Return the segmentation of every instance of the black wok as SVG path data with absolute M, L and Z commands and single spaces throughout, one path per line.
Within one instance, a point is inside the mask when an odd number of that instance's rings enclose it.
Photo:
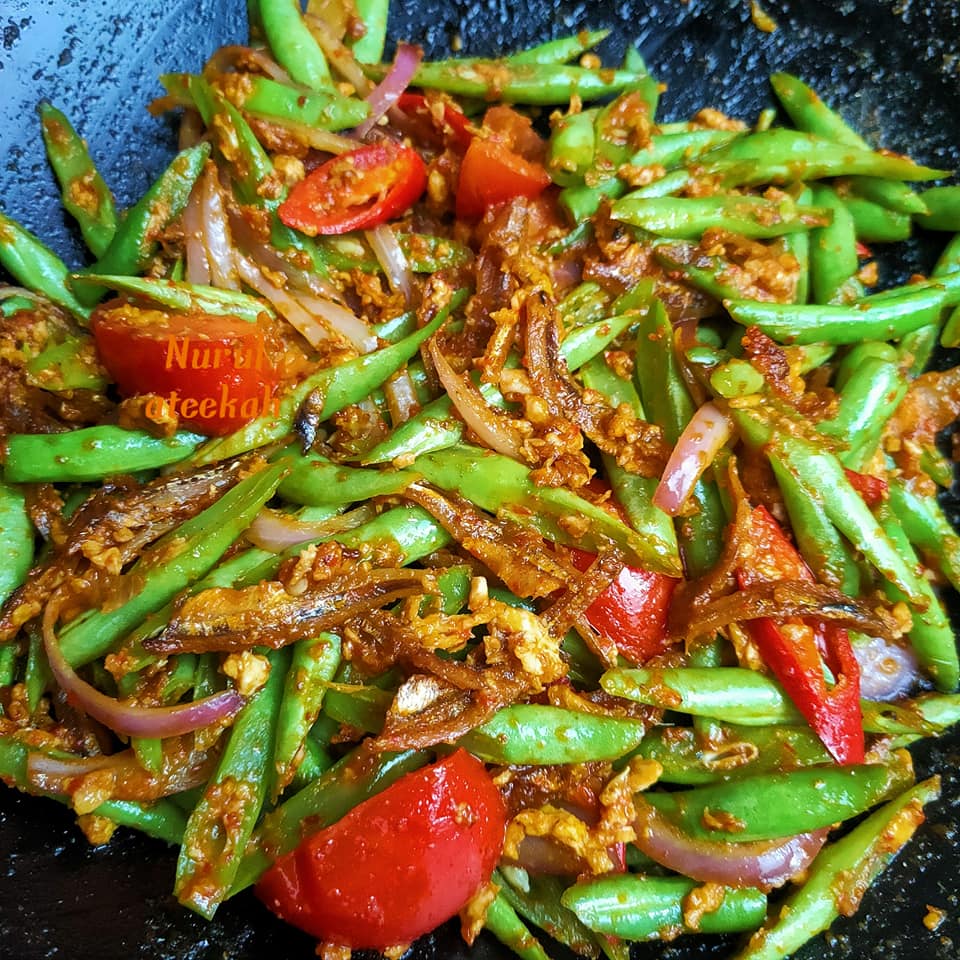
M 653 72 L 670 86 L 662 101 L 667 119 L 680 119 L 709 104 L 750 119 L 770 101 L 765 77 L 774 69 L 789 69 L 807 78 L 867 136 L 938 167 L 960 167 L 960 5 L 954 0 L 762 0 L 780 28 L 768 35 L 751 24 L 749 0 L 671 0 L 604 2 L 394 0 L 390 35 L 419 41 L 433 57 L 442 54 L 458 32 L 467 52 L 494 54 L 588 26 L 614 28 L 604 52 L 618 58 L 626 41 L 637 41 Z M 243 0 L 3 0 L 0 4 L 0 204 L 77 265 L 83 261 L 78 239 L 61 211 L 43 155 L 34 107 L 44 97 L 66 109 L 85 136 L 122 205 L 142 193 L 171 152 L 175 130 L 169 119 L 153 120 L 143 107 L 159 90 L 155 77 L 166 70 L 197 69 L 216 46 L 246 37 Z M 60 956 L 81 960 L 292 960 L 314 955 L 310 940 L 273 919 L 249 894 L 227 903 L 210 924 L 180 908 L 170 897 L 175 856 L 159 843 L 120 830 L 108 847 L 90 850 L 68 813 L 57 805 L 0 788 L 0 960 L 36 960 Z M 798 954 L 806 960 L 953 960 L 960 957 L 957 880 L 960 875 L 960 738 L 956 734 L 915 751 L 919 776 L 938 770 L 944 775 L 944 795 L 906 852 L 866 896 L 862 910 Z M 728 957 L 732 942 L 695 941 L 636 948 L 635 958 Z M 415 959 L 466 957 L 454 923 L 414 946 Z M 929 267 L 939 239 L 921 238 L 903 260 L 885 265 L 888 280 L 914 266 Z M 483 936 L 470 956 L 487 960 L 509 956 L 502 947 Z M 946 911 L 948 917 L 934 933 L 922 924 L 928 904 Z

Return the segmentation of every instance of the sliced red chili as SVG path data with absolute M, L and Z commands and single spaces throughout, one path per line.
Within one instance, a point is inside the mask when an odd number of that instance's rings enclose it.
M 868 506 L 873 507 L 878 505 L 888 498 L 888 485 L 885 480 L 871 475 L 845 469 L 846 477 Z
M 860 710 L 860 672 L 846 630 L 824 621 L 795 618 L 780 621 L 764 618 L 750 622 L 747 629 L 767 665 L 838 763 L 851 764 L 864 762 L 864 740 Z M 750 521 L 750 543 L 752 547 L 750 562 L 737 569 L 737 578 L 741 588 L 757 583 L 788 579 L 815 580 L 812 573 L 771 514 L 761 505 L 752 510 Z M 824 676 L 824 661 L 835 678 L 835 685 L 828 689 Z

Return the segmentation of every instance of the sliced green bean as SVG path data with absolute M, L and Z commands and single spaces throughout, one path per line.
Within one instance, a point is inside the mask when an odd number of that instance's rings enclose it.
M 76 220 L 87 246 L 96 257 L 102 256 L 109 245 L 116 230 L 117 220 L 112 194 L 97 169 L 84 142 L 63 113 L 46 101 L 39 106 L 42 132 L 49 160 L 62 190 L 61 201 L 64 207 Z
M 577 58 L 602 42 L 610 33 L 609 29 L 594 31 L 584 30 L 572 35 L 551 40 L 510 55 L 508 59 L 513 64 L 564 64 Z
M 105 425 L 80 429 L 58 434 L 14 434 L 8 438 L 4 477 L 8 482 L 83 482 L 97 480 L 115 474 L 154 469 L 182 461 L 198 448 L 205 437 L 181 430 L 168 438 L 158 438 L 144 431 Z
M 61 342 L 47 347 L 29 361 L 26 366 L 27 383 L 52 392 L 61 392 L 77 390 L 105 391 L 110 383 L 97 362 L 94 340 L 90 337 L 68 336 Z
M 334 88 L 327 61 L 323 51 L 305 23 L 298 0 L 259 0 L 259 17 L 264 33 L 277 62 L 287 70 L 293 80 L 313 90 L 328 90 Z
M 236 878 L 246 847 L 267 797 L 270 767 L 273 757 L 277 721 L 290 654 L 289 650 L 282 649 L 269 653 L 270 675 L 266 684 L 238 715 L 230 731 L 226 746 L 200 801 L 188 820 L 177 866 L 174 893 L 182 904 L 209 919 L 227 896 Z
M 725 888 L 719 906 L 696 916 L 695 926 L 689 926 L 685 903 L 687 898 L 698 886 L 697 882 L 683 877 L 661 877 L 625 875 L 587 880 L 567 889 L 561 898 L 561 904 L 573 911 L 588 928 L 604 935 L 639 941 L 672 938 L 679 929 L 689 933 L 720 934 L 756 930 L 762 923 L 766 914 L 767 898 L 762 891 L 751 888 Z
M 90 308 L 76 296 L 69 283 L 69 270 L 56 254 L 25 228 L 0 211 L 0 264 L 23 286 L 41 295 L 71 313 L 83 323 L 89 319 Z
M 0 567 L 0 605 L 25 581 L 33 561 L 35 532 L 27 510 L 25 496 L 21 490 L 6 483 L 0 482 L 0 556 L 4 559 Z
M 857 236 L 854 220 L 847 207 L 830 186 L 815 184 L 812 188 L 812 203 L 833 212 L 830 224 L 810 231 L 810 265 L 813 302 L 823 304 L 848 301 L 863 296 L 862 286 L 854 279 L 860 266 L 856 245 Z
M 488 908 L 484 920 L 484 927 L 503 944 L 522 960 L 551 960 L 537 940 L 530 932 L 517 913 L 502 893 L 498 893 Z
M 805 880 L 788 898 L 772 910 L 767 922 L 736 956 L 735 960 L 782 960 L 793 953 L 809 940 L 829 927 L 847 904 L 846 912 L 856 908 L 863 892 L 891 862 L 923 820 L 922 806 L 940 797 L 939 778 L 934 777 L 917 785 L 873 814 L 850 833 L 825 847 L 811 864 Z
M 612 760 L 623 756 L 640 744 L 645 732 L 645 724 L 641 721 L 581 713 L 547 705 L 519 704 L 501 709 L 488 721 L 461 738 L 460 745 L 487 762 L 505 764 L 545 764 L 586 762 L 590 760 Z
M 927 212 L 915 215 L 916 223 L 926 229 L 955 232 L 960 232 L 960 187 L 953 185 L 928 188 L 919 196 L 927 208 Z
M 900 242 L 909 238 L 913 229 L 910 215 L 892 210 L 865 198 L 847 194 L 842 201 L 853 223 L 857 238 L 867 243 L 887 243 Z

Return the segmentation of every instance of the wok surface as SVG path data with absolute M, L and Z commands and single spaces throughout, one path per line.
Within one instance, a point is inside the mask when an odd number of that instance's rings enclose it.
M 751 120 L 771 99 L 765 77 L 774 70 L 787 69 L 806 78 L 869 139 L 940 167 L 960 167 L 960 5 L 952 0 L 867 0 L 763 2 L 779 29 L 765 34 L 752 25 L 748 0 L 671 0 L 603 2 L 481 0 L 448 2 L 393 0 L 390 36 L 421 42 L 430 57 L 443 55 L 458 32 L 466 53 L 489 54 L 511 50 L 588 26 L 614 28 L 602 51 L 612 63 L 630 40 L 637 42 L 654 75 L 669 85 L 661 103 L 664 119 L 683 119 L 705 104 Z M 173 151 L 174 122 L 151 118 L 143 107 L 161 92 L 155 77 L 163 71 L 197 70 L 216 46 L 245 38 L 244 5 L 238 0 L 2 0 L 0 12 L 0 206 L 44 238 L 73 265 L 84 262 L 77 235 L 61 209 L 44 155 L 34 108 L 45 97 L 65 109 L 90 144 L 94 156 L 122 206 L 140 195 Z M 60 956 L 83 960 L 250 960 L 313 957 L 312 941 L 273 919 L 249 894 L 228 902 L 210 924 L 179 907 L 170 895 L 176 855 L 158 842 L 120 830 L 108 847 L 91 849 L 62 807 L 0 788 L 0 960 L 36 960 Z M 954 735 L 916 749 L 918 777 L 939 770 L 944 776 L 944 795 L 907 850 L 867 895 L 862 910 L 796 955 L 804 960 L 954 960 L 960 956 L 957 883 L 960 867 L 960 736 Z M 469 955 L 453 923 L 416 944 L 409 960 L 498 960 L 512 955 L 485 934 Z M 734 941 L 693 940 L 635 948 L 634 960 L 716 958 L 730 955 Z M 913 241 L 903 260 L 884 264 L 888 283 L 915 268 L 928 268 L 941 237 Z M 946 911 L 946 920 L 932 933 L 922 923 L 928 904 Z

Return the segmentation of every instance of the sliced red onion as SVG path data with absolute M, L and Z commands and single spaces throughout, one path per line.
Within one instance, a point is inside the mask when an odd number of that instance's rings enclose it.
M 352 529 L 375 517 L 375 509 L 371 506 L 363 506 L 340 516 L 320 521 L 306 521 L 266 508 L 262 509 L 247 530 L 245 535 L 255 547 L 277 553 L 282 552 L 290 547 Z
M 391 290 L 402 293 L 407 307 L 411 305 L 413 286 L 413 273 L 393 229 L 388 224 L 383 224 L 366 232 L 366 238 L 386 276 Z
M 392 425 L 396 427 L 412 418 L 420 409 L 415 386 L 411 377 L 407 370 L 403 369 L 392 378 L 384 383 L 383 389 Z
M 119 734 L 147 738 L 163 738 L 179 736 L 233 718 L 245 704 L 244 698 L 234 690 L 228 690 L 194 702 L 172 706 L 147 708 L 126 705 L 115 699 L 107 696 L 79 677 L 64 657 L 54 630 L 58 609 L 54 603 L 48 603 L 43 620 L 43 641 L 51 672 L 72 705 Z
M 337 155 L 358 149 L 356 141 L 336 133 L 319 128 L 296 122 L 287 118 L 262 117 L 269 122 L 289 132 L 301 143 L 316 150 Z
M 355 89 L 358 95 L 365 96 L 370 92 L 370 82 L 348 48 L 333 33 L 324 19 L 308 11 L 304 17 L 304 21 L 331 64 Z
M 734 887 L 755 887 L 766 890 L 781 886 L 794 876 L 806 869 L 826 841 L 828 828 L 783 839 L 752 842 L 723 842 L 694 839 L 682 833 L 648 806 L 644 805 L 646 809 L 636 823 L 637 838 L 634 842 L 641 851 L 661 865 L 698 881 L 718 883 Z
M 384 78 L 366 98 L 370 108 L 370 116 L 353 131 L 358 138 L 364 138 L 387 112 L 393 107 L 412 80 L 423 57 L 423 50 L 419 47 L 402 42 L 397 45 L 396 54 L 392 66 Z
M 652 503 L 671 516 L 677 515 L 690 495 L 697 481 L 732 434 L 732 420 L 712 403 L 708 402 L 699 408 L 682 433 L 668 461 L 652 499 Z
M 439 378 L 457 412 L 485 445 L 500 453 L 521 461 L 525 459 L 523 454 L 522 437 L 508 418 L 491 409 L 477 388 L 465 378 L 456 373 L 447 361 L 435 340 L 430 339 L 427 349 Z
M 27 756 L 27 776 L 31 783 L 35 783 L 37 777 L 56 778 L 77 777 L 107 769 L 123 767 L 130 763 L 130 751 L 124 751 L 110 755 L 101 755 L 85 757 L 58 758 L 39 751 L 31 751 Z
M 919 676 L 919 667 L 913 651 L 894 642 L 878 637 L 858 636 L 853 643 L 853 650 L 860 667 L 860 683 L 861 697 L 867 700 L 888 702 L 897 700 L 909 693 L 917 683 Z
M 205 240 L 205 227 L 202 207 L 204 198 L 202 184 L 198 183 L 194 186 L 182 216 L 186 261 L 186 278 L 188 283 L 210 285 L 211 277 Z
M 201 215 L 203 226 L 203 237 L 212 285 L 225 289 L 239 290 L 240 286 L 233 254 L 233 242 L 215 165 L 208 164 L 204 172 L 201 182 L 202 201 L 201 206 Z
M 361 318 L 345 307 L 328 299 L 301 292 L 292 292 L 291 295 L 307 310 L 315 316 L 319 316 L 328 326 L 341 335 L 362 353 L 369 353 L 377 348 L 378 340 L 368 324 Z
M 208 60 L 203 69 L 203 75 L 208 79 L 215 79 L 217 75 L 231 71 L 240 64 L 254 66 L 267 76 L 276 81 L 289 84 L 291 80 L 289 74 L 261 49 L 239 45 L 229 45 L 218 49 Z

